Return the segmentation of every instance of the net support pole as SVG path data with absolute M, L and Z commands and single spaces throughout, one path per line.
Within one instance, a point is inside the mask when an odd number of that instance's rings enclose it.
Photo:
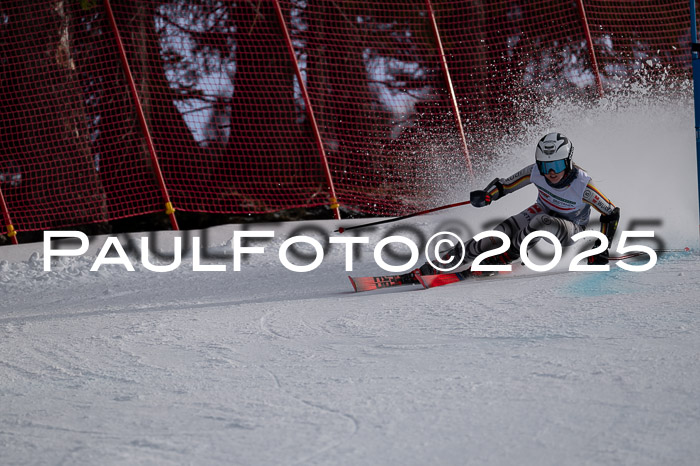
M 438 49 L 440 61 L 446 85 L 449 95 L 455 122 L 460 136 L 460 140 L 465 158 L 469 174 L 473 179 L 474 175 L 472 165 L 465 134 L 454 89 L 451 78 L 439 31 L 434 12 L 432 7 L 431 0 L 425 0 L 425 3 L 430 21 L 435 41 Z
M 170 200 L 169 195 L 162 173 L 154 145 L 137 90 L 130 68 L 126 53 L 114 16 L 111 6 L 110 0 L 104 0 L 104 3 L 111 28 L 114 34 L 122 66 L 129 89 L 132 97 L 139 122 L 149 153 L 152 167 L 160 189 L 164 204 L 165 212 L 169 217 L 171 224 L 173 230 L 179 230 L 174 208 Z
M 577 0 L 579 14 L 588 48 L 589 50 L 589 56 L 596 83 L 596 88 L 598 96 L 601 97 L 604 95 L 601 77 L 591 33 L 584 6 L 583 0 Z
M 16 245 L 18 244 L 17 233 L 13 226 L 10 214 L 1 188 L 0 191 L 0 208 L 2 212 L 6 227 L 7 232 L 7 236 L 11 239 L 12 243 Z
M 307 88 L 304 82 L 289 31 L 286 25 L 279 0 L 274 0 L 274 7 L 279 24 L 284 36 L 285 41 L 301 92 L 305 104 L 306 110 L 315 138 L 315 140 L 328 187 L 330 198 L 329 206 L 333 212 L 335 219 L 340 220 L 340 215 L 339 206 L 325 149 Z
M 690 0 L 691 49 L 694 90 L 695 133 L 696 137 L 696 155 L 698 186 L 698 198 L 700 202 L 700 45 L 697 41 L 697 29 L 696 6 L 695 0 Z

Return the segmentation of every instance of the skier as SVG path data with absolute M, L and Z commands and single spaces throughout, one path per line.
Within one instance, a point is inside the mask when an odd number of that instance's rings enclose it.
M 506 252 L 484 259 L 481 264 L 509 264 L 520 257 L 520 246 L 526 236 L 535 231 L 546 231 L 552 233 L 565 247 L 573 244 L 571 237 L 584 230 L 589 222 L 591 205 L 600 213 L 601 231 L 608 239 L 610 245 L 618 225 L 620 210 L 595 187 L 589 175 L 572 161 L 574 149 L 570 139 L 559 133 L 549 133 L 538 142 L 535 152 L 535 162 L 507 178 L 496 178 L 483 190 L 478 190 L 470 192 L 470 204 L 476 208 L 488 206 L 492 202 L 533 183 L 539 191 L 536 203 L 519 213 L 510 217 L 498 225 L 494 229 L 505 233 L 510 239 L 510 247 Z M 461 266 L 470 264 L 478 255 L 501 246 L 501 240 L 495 237 L 489 237 L 478 241 L 470 240 L 464 245 L 465 253 Z M 418 269 L 402 276 L 406 282 L 417 283 L 416 273 L 430 275 L 442 273 L 427 262 Z M 462 246 L 459 242 L 455 247 L 443 254 L 442 259 L 451 258 L 451 262 L 439 266 L 444 269 L 452 268 L 462 255 Z M 608 250 L 588 258 L 588 264 L 603 265 L 608 263 L 609 254 Z M 531 248 L 540 238 L 536 238 L 528 244 Z

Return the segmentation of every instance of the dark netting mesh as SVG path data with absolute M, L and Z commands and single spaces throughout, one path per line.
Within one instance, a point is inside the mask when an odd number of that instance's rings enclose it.
M 336 0 L 223 1 L 205 0 L 112 0 L 111 4 L 165 186 L 177 210 L 216 213 L 267 213 L 285 209 L 330 206 L 332 197 L 318 144 L 322 145 L 340 206 L 351 211 L 387 215 L 405 213 L 421 206 L 436 180 L 435 167 L 466 176 L 470 164 L 477 170 L 491 159 L 487 143 L 492 133 L 511 126 L 528 110 L 525 104 L 557 91 L 597 99 L 601 82 L 603 93 L 649 62 L 672 74 L 690 77 L 689 16 L 686 0 L 584 0 L 586 24 L 578 1 L 518 0 L 467 1 L 461 0 L 340 1 Z M 0 192 L 4 201 L 1 232 L 51 229 L 107 221 L 164 210 L 164 198 L 120 58 L 120 53 L 104 2 L 93 0 L 19 0 L 0 4 L 0 119 Z M 429 12 L 433 11 L 464 129 L 467 151 L 456 126 L 450 94 Z M 320 131 L 314 133 L 302 90 L 306 89 Z M 299 84 L 287 44 L 292 44 L 304 85 Z M 594 69 L 585 29 L 589 30 L 599 70 Z M 284 35 L 276 9 L 278 4 L 289 35 Z

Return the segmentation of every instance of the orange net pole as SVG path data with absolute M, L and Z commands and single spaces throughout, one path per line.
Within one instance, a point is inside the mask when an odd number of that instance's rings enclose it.
M 334 214 L 335 219 L 341 219 L 339 206 L 327 157 L 324 145 L 306 85 L 303 78 L 289 32 L 278 0 L 274 1 L 275 10 L 279 23 L 284 35 L 285 41 L 295 72 L 310 123 L 314 136 L 323 169 L 324 175 L 327 183 L 330 196 L 330 200 L 329 204 Z
M 599 68 L 594 46 L 583 2 L 583 0 L 577 0 L 579 13 L 584 31 L 584 33 L 588 47 L 591 64 L 595 78 L 597 91 L 599 98 L 604 95 L 603 87 Z
M 165 212 L 169 217 L 173 230 L 179 230 L 174 208 L 169 195 L 163 176 L 148 125 L 143 110 L 130 67 L 126 56 L 126 52 L 119 32 L 109 0 L 104 1 L 105 6 L 108 18 L 114 34 L 118 49 L 121 62 L 129 87 L 131 93 L 141 129 L 147 145 L 154 173 L 160 188 L 164 203 Z
M 10 214 L 3 194 L 0 188 L 0 209 L 2 209 L 3 216 L 6 224 L 7 235 L 11 240 L 13 244 L 18 244 L 17 233 L 13 226 Z
M 460 136 L 460 140 L 470 176 L 474 175 L 466 137 L 460 114 L 459 107 L 446 58 L 435 15 L 432 7 L 431 0 L 425 0 L 425 2 L 438 51 L 447 89 L 450 96 L 450 101 L 455 122 L 457 128 Z

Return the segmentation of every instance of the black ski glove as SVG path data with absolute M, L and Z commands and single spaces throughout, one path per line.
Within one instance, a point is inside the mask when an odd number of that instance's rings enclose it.
M 588 265 L 607 265 L 609 262 L 609 249 L 606 250 L 599 254 L 592 256 L 588 256 Z M 597 247 L 601 244 L 599 240 L 596 240 L 595 247 Z
M 470 201 L 471 205 L 477 208 L 487 206 L 492 202 L 490 194 L 486 191 L 482 190 L 477 190 L 470 193 Z

